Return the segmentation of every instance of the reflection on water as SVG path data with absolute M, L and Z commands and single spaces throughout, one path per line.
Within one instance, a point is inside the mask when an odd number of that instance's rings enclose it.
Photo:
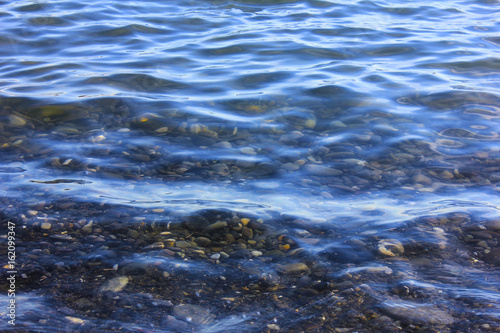
M 3 320 L 0 326 L 3 331 L 162 332 L 224 332 L 236 329 L 246 332 L 393 331 L 494 331 L 500 328 L 499 278 L 500 234 L 498 122 L 500 118 L 497 5 L 496 1 L 404 3 L 325 1 L 181 1 L 174 4 L 157 1 L 83 2 L 20 1 L 0 4 L 3 27 L 0 37 L 0 217 L 2 221 L 2 255 L 7 257 L 7 221 L 16 224 L 16 327 Z M 8 266 L 3 266 L 1 287 L 7 291 Z M 0 303 L 6 305 L 10 297 L 2 296 Z

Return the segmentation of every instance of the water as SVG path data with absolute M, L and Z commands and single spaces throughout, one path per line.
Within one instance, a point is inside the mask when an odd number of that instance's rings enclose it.
M 24 332 L 166 332 L 367 331 L 494 331 L 500 328 L 500 199 L 500 150 L 498 145 L 500 112 L 499 1 L 428 1 L 423 3 L 372 1 L 100 1 L 0 1 L 0 174 L 2 234 L 2 330 Z M 15 266 L 8 266 L 8 222 L 15 224 Z M 8 269 L 16 269 L 15 297 L 8 297 Z M 15 326 L 8 323 L 6 305 L 16 299 Z

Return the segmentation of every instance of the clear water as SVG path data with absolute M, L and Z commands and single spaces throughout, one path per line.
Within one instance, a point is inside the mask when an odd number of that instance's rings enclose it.
M 16 327 L 2 321 L 2 330 L 47 332 L 64 331 L 222 332 L 227 331 L 333 331 L 337 330 L 486 331 L 500 328 L 500 197 L 500 88 L 500 10 L 499 1 L 261 1 L 0 1 L 0 176 L 3 260 L 7 262 L 7 221 L 15 223 L 17 256 Z M 198 324 L 179 313 L 181 304 L 197 305 L 209 312 L 210 320 Z M 129 280 L 120 290 L 105 290 L 106 282 Z M 8 269 L 4 265 L 1 286 L 7 291 Z M 214 231 L 207 226 L 224 220 L 229 225 Z M 232 232 L 241 243 L 219 241 Z M 247 218 L 254 235 L 241 233 Z M 201 245 L 196 237 L 212 238 L 212 245 Z M 130 265 L 153 267 L 154 274 L 147 269 L 129 269 Z M 185 240 L 193 251 L 177 246 Z M 10 299 L 2 296 L 2 309 Z

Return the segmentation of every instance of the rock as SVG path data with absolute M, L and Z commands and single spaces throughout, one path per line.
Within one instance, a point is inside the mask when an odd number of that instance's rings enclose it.
M 188 328 L 188 324 L 186 322 L 179 320 L 172 316 L 168 315 L 162 321 L 162 325 L 166 327 L 169 330 L 176 330 L 183 331 L 187 329 Z
M 45 222 L 41 224 L 41 228 L 45 230 L 47 230 L 51 228 L 51 223 L 47 222 Z
M 304 166 L 304 170 L 309 173 L 315 176 L 338 176 L 342 174 L 343 172 L 339 170 L 328 167 L 321 165 L 313 164 L 309 164 Z
M 259 176 L 264 176 L 273 175 L 278 169 L 279 168 L 275 165 L 267 162 L 263 162 L 256 165 L 252 171 L 251 169 L 251 174 Z
M 197 237 L 195 240 L 196 244 L 197 244 L 202 247 L 206 247 L 210 245 L 211 244 L 211 240 L 209 238 L 205 237 Z
M 450 325 L 454 323 L 454 318 L 447 312 L 432 305 L 413 302 L 404 301 L 397 299 L 392 299 L 392 298 L 383 302 L 380 306 L 383 312 L 390 316 L 398 319 L 406 323 L 420 325 Z
M 373 260 L 374 256 L 365 246 L 358 244 L 338 244 L 331 246 L 320 253 L 326 256 L 330 260 L 343 263 L 359 263 Z
M 10 125 L 17 126 L 23 126 L 27 123 L 26 120 L 18 116 L 14 115 L 9 115 L 8 117 L 9 123 Z
M 284 142 L 291 142 L 298 139 L 302 138 L 305 135 L 299 131 L 292 131 L 292 132 L 285 134 L 281 135 L 279 141 Z
M 242 154 L 249 155 L 254 155 L 258 154 L 256 153 L 254 148 L 250 147 L 242 147 L 244 148 L 240 148 L 239 150 Z
M 430 184 L 432 183 L 432 179 L 424 175 L 420 174 L 413 176 L 412 178 L 415 183 L 424 184 Z
M 221 228 L 227 227 L 227 222 L 223 221 L 218 221 L 210 225 L 203 230 L 204 233 L 216 231 L 215 230 L 223 229 Z
M 116 277 L 106 282 L 101 286 L 99 290 L 102 292 L 105 291 L 109 291 L 116 292 L 120 291 L 128 284 L 129 280 L 127 277 L 121 276 L 123 277 Z
M 290 263 L 292 264 L 283 265 L 278 267 L 278 270 L 284 274 L 298 274 L 309 271 L 309 267 L 306 264 L 302 263 Z
M 500 231 L 500 219 L 496 220 L 490 220 L 484 223 L 484 226 L 489 230 L 496 231 Z
M 500 247 L 496 247 L 491 249 L 490 252 L 485 255 L 484 260 L 488 263 L 498 266 L 500 266 Z
M 249 228 L 245 227 L 243 227 L 241 232 L 242 234 L 243 235 L 249 239 L 252 239 L 253 237 L 253 230 Z
M 401 254 L 404 253 L 404 248 L 403 244 L 399 241 L 395 239 L 384 239 L 379 241 L 378 249 L 379 253 L 380 253 L 387 256 L 396 256 Z
M 226 141 L 221 141 L 223 142 L 219 142 L 212 145 L 212 147 L 217 148 L 228 149 L 232 148 L 232 144 L 231 143 Z
M 178 319 L 197 326 L 202 325 L 207 325 L 212 323 L 215 319 L 215 315 L 211 314 L 210 310 L 197 305 L 189 304 L 181 304 L 174 306 L 173 311 L 174 316 Z
M 228 166 L 227 165 L 223 163 L 219 163 L 212 166 L 212 169 L 215 173 L 223 175 L 227 175 L 229 170 Z

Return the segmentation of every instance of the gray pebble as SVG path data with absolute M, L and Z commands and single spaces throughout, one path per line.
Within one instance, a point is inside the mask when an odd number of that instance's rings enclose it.
M 189 304 L 181 304 L 174 306 L 173 311 L 174 316 L 178 319 L 194 325 L 206 325 L 211 324 L 214 320 L 215 316 L 207 309 L 197 305 Z
M 454 323 L 454 318 L 447 312 L 434 306 L 427 304 L 423 304 L 395 299 L 391 299 L 381 303 L 381 309 L 388 315 L 396 318 L 406 323 L 417 324 L 449 325 Z
M 309 164 L 304 166 L 304 170 L 309 173 L 316 176 L 338 176 L 342 174 L 343 172 L 339 170 L 328 167 L 321 165 L 313 164 Z

